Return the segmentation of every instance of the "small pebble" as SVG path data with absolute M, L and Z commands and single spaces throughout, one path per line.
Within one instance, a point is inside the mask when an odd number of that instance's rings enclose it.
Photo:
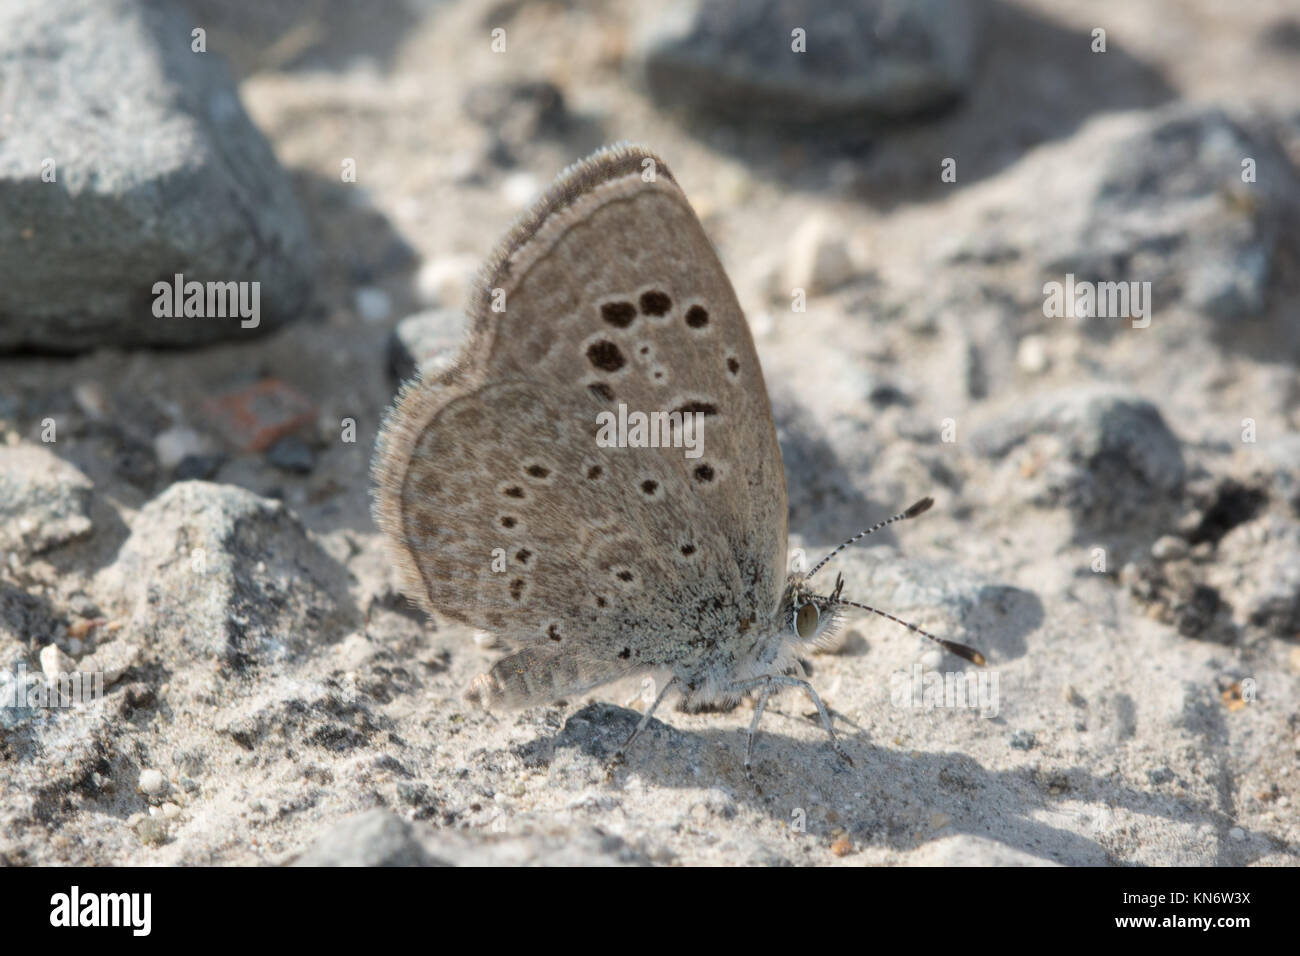
M 1024 371 L 1030 374 L 1042 374 L 1050 365 L 1045 336 L 1039 335 L 1029 335 L 1020 340 L 1017 350 L 1017 365 Z
M 217 453 L 200 455 L 191 454 L 187 455 L 180 460 L 172 471 L 172 481 L 177 482 L 192 480 L 209 480 L 213 478 L 227 460 L 225 455 Z
M 283 471 L 299 474 L 308 474 L 314 469 L 315 457 L 312 451 L 303 440 L 295 436 L 288 436 L 277 441 L 269 450 L 266 457 L 270 464 Z
M 55 644 L 48 644 L 39 652 L 39 660 L 42 672 L 47 680 L 57 680 L 61 675 L 70 673 L 75 669 L 75 665 L 69 657 Z
M 506 177 L 502 184 L 502 194 L 508 202 L 517 207 L 523 207 L 529 204 L 539 192 L 539 184 L 537 179 L 533 174 L 526 172 L 517 172 Z
M 794 288 L 802 288 L 809 296 L 829 291 L 852 279 L 856 270 L 840 227 L 821 216 L 813 216 L 797 229 L 789 241 L 784 276 L 785 295 L 789 295 Z
M 1031 732 L 1022 730 L 1014 733 L 1010 739 L 1010 746 L 1014 748 L 1027 751 L 1033 748 L 1036 744 L 1036 736 Z
M 456 308 L 464 303 L 466 291 L 480 265 L 478 259 L 467 255 L 460 255 L 426 261 L 418 270 L 415 281 L 415 293 L 420 302 L 427 307 L 441 307 Z
M 140 775 L 138 785 L 140 791 L 151 796 L 158 796 L 167 791 L 167 782 L 164 776 L 158 769 L 144 769 Z
M 146 817 L 135 826 L 135 831 L 142 844 L 149 846 L 159 846 L 167 841 L 167 826 L 163 820 L 153 817 Z
M 1154 542 L 1151 549 L 1152 556 L 1159 561 L 1179 560 L 1187 556 L 1189 549 L 1185 539 L 1172 535 L 1164 535 Z
M 154 454 L 159 464 L 165 469 L 173 469 L 186 457 L 210 451 L 208 444 L 199 433 L 189 428 L 175 426 L 158 433 L 153 440 Z
M 376 323 L 386 320 L 392 314 L 392 301 L 390 295 L 383 289 L 371 286 L 365 286 L 355 290 L 354 297 L 354 302 L 357 313 L 365 322 Z
M 1245 836 L 1245 833 L 1243 829 L 1239 827 L 1234 827 L 1230 829 L 1229 834 L 1230 838 L 1236 841 L 1244 840 Z

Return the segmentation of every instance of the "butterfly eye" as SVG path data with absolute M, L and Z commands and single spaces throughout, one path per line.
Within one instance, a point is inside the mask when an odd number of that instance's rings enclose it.
M 798 636 L 804 639 L 812 637 L 816 632 L 819 620 L 819 613 L 817 607 L 812 603 L 807 603 L 798 609 L 795 618 L 795 629 Z

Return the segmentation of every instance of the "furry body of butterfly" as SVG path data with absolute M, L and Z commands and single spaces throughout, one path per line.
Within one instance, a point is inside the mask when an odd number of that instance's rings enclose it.
M 373 464 L 376 521 L 390 542 L 406 591 L 430 611 L 497 634 L 516 649 L 471 684 L 466 697 L 484 706 L 526 707 L 569 696 L 635 673 L 669 672 L 659 698 L 675 687 L 692 708 L 760 692 L 750 739 L 771 691 L 794 683 L 809 692 L 834 743 L 828 714 L 810 684 L 790 676 L 799 646 L 825 634 L 837 615 L 829 599 L 810 594 L 803 574 L 786 575 L 787 505 L 783 468 L 765 385 L 748 326 L 710 241 L 666 164 L 644 148 L 607 148 L 565 171 L 505 238 L 480 274 L 469 311 L 470 334 L 457 362 L 438 376 L 406 384 L 382 429 Z M 622 404 L 641 411 L 703 412 L 703 456 L 687 459 L 680 447 L 610 448 L 596 444 L 597 416 Z

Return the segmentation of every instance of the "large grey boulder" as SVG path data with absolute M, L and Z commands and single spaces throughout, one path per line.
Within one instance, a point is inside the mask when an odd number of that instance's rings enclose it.
M 747 119 L 814 122 L 859 115 L 904 116 L 931 108 L 965 92 L 973 74 L 978 32 L 977 9 L 963 0 L 829 0 L 815 4 L 797 0 L 679 0 L 666 6 L 649 5 L 635 36 L 632 63 L 653 96 L 663 102 Z
M 175 6 L 148 0 L 11 0 L 0 7 L 0 277 L 0 350 L 26 347 L 72 352 L 97 346 L 188 345 L 263 332 L 295 317 L 308 299 L 311 263 L 308 229 L 289 182 L 266 141 L 249 120 L 219 53 L 192 51 L 194 23 Z M 259 282 L 257 323 L 236 316 L 161 318 L 154 314 L 156 281 L 172 282 L 178 273 L 188 282 Z

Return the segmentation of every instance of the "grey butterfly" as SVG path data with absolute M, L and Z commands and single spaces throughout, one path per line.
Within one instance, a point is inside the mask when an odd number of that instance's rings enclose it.
M 570 696 L 630 675 L 655 671 L 671 675 L 625 745 L 637 737 L 669 690 L 677 689 L 688 709 L 758 694 L 744 762 L 750 768 L 755 731 L 771 692 L 794 685 L 809 694 L 837 753 L 847 761 L 824 704 L 807 680 L 795 676 L 799 648 L 823 637 L 848 605 L 884 613 L 840 598 L 842 580 L 828 596 L 813 592 L 810 573 L 786 573 L 787 502 L 781 456 L 764 381 L 747 323 L 710 241 L 665 162 L 640 147 L 606 148 L 564 171 L 491 255 L 472 291 L 469 337 L 453 367 L 404 387 L 381 432 L 374 459 L 375 519 L 389 541 L 407 593 L 432 612 L 496 634 L 515 650 L 473 681 L 465 696 L 484 707 L 527 707 Z M 702 417 L 702 455 L 688 458 L 679 444 L 606 448 L 596 441 L 599 417 L 619 408 Z M 977 651 L 941 640 L 944 647 L 981 664 Z M 912 517 L 930 506 L 926 499 L 889 521 Z

